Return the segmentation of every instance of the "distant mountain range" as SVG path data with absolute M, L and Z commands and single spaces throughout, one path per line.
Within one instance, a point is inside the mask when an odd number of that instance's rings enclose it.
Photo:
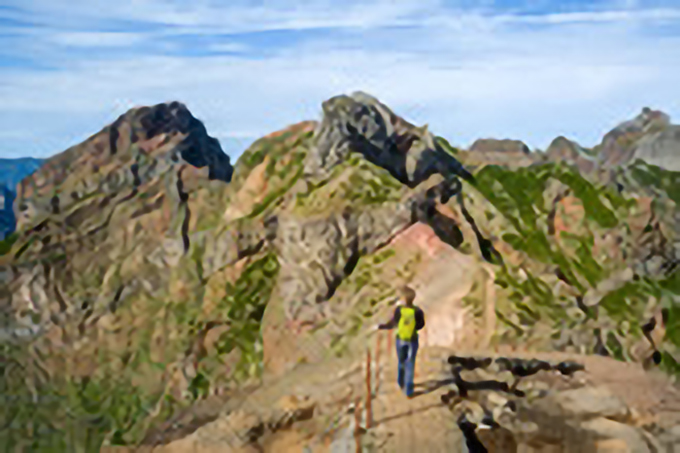
M 13 211 L 13 202 L 16 196 L 15 189 L 18 183 L 25 177 L 30 175 L 43 164 L 44 160 L 27 157 L 28 158 L 6 159 L 0 158 L 0 239 L 3 239 L 14 231 L 16 222 L 15 215 Z

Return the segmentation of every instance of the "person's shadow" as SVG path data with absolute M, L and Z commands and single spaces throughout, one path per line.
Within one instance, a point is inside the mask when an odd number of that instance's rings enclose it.
M 465 381 L 459 376 L 445 379 L 425 381 L 425 382 L 414 384 L 419 390 L 414 391 L 413 398 L 431 393 L 443 387 L 454 385 L 458 386 L 458 392 L 460 396 L 465 397 L 471 391 L 494 391 L 512 394 L 516 396 L 523 396 L 523 392 L 511 388 L 506 382 L 494 380 L 477 381 L 473 382 L 469 381 Z

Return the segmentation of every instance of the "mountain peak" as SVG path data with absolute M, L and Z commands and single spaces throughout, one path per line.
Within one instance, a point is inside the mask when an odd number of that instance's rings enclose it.
M 222 150 L 218 140 L 209 136 L 202 122 L 195 118 L 183 103 L 173 101 L 149 106 L 136 107 L 119 116 L 115 121 L 84 141 L 46 160 L 38 171 L 21 181 L 17 190 L 18 195 L 16 205 L 23 213 L 19 218 L 19 223 L 23 223 L 33 217 L 33 213 L 50 212 L 53 197 L 65 193 L 69 196 L 62 198 L 62 207 L 80 198 L 85 194 L 99 191 L 114 193 L 126 187 L 135 187 L 174 167 L 186 164 L 197 169 L 207 168 L 207 179 L 230 182 L 234 171 L 229 158 Z
M 146 151 L 155 143 L 146 143 L 161 135 L 165 137 L 179 134 L 187 136 L 172 150 L 174 156 L 179 155 L 188 163 L 198 168 L 209 166 L 209 178 L 221 180 L 227 182 L 231 181 L 232 171 L 229 157 L 222 151 L 218 140 L 208 135 L 203 123 L 193 116 L 185 104 L 178 101 L 174 101 L 151 106 L 147 106 L 130 109 L 107 128 L 109 136 L 109 150 L 112 155 L 116 154 L 120 146 L 137 143 Z
M 507 139 L 477 139 L 470 148 L 470 151 L 475 152 L 506 152 L 529 155 L 531 151 L 528 146 L 523 142 L 519 140 Z
M 669 115 L 659 110 L 654 110 L 649 107 L 644 107 L 636 117 L 630 120 L 622 122 L 606 134 L 599 146 L 600 150 L 599 157 L 600 161 L 606 166 L 615 166 L 630 161 L 633 157 L 635 143 L 646 135 L 663 130 L 670 126 L 671 124 Z
M 469 180 L 471 176 L 455 158 L 441 147 L 436 138 L 428 129 L 427 125 L 417 127 L 394 113 L 376 98 L 358 90 L 350 95 L 341 95 L 330 98 L 322 104 L 323 117 L 315 132 L 315 152 L 309 157 L 306 167 L 308 174 L 328 170 L 347 158 L 351 152 L 360 153 L 370 162 L 389 171 L 397 180 L 412 187 L 427 179 L 436 172 L 446 177 L 457 175 Z

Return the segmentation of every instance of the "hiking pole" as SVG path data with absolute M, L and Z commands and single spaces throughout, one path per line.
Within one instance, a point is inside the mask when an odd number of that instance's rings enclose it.
M 391 357 L 391 355 L 390 351 L 392 351 L 393 341 L 393 339 L 390 331 L 387 331 L 387 343 L 388 357 Z M 388 362 L 389 360 L 391 363 L 391 359 L 388 358 Z
M 362 453 L 361 442 L 360 436 L 361 432 L 360 424 L 361 420 L 360 412 L 361 398 L 356 396 L 355 402 L 354 421 L 354 425 L 355 449 L 356 453 Z
M 375 365 L 375 372 L 374 391 L 374 395 L 377 395 L 380 389 L 381 376 L 380 376 L 382 368 L 380 361 L 381 355 L 382 335 L 378 335 L 376 338 L 375 361 L 374 359 Z
M 366 428 L 370 429 L 372 425 L 372 397 L 371 374 L 371 353 L 370 348 L 367 348 L 366 369 Z

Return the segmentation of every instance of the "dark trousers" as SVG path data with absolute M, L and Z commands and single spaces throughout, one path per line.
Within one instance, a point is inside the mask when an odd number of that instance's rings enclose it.
M 407 396 L 413 395 L 414 389 L 414 377 L 416 357 L 419 345 L 417 336 L 410 341 L 404 341 L 397 337 L 396 343 L 398 362 L 398 384 Z

